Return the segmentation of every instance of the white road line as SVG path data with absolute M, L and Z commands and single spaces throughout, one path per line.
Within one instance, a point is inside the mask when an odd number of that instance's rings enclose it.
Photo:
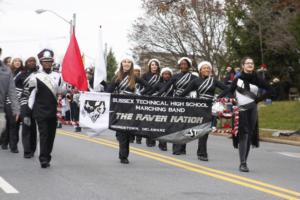
M 5 193 L 9 193 L 11 194 L 15 193 L 19 193 L 16 189 L 1 177 L 0 178 L 0 187 Z
M 279 154 L 284 155 L 290 157 L 296 158 L 300 158 L 300 153 L 285 152 L 278 152 Z

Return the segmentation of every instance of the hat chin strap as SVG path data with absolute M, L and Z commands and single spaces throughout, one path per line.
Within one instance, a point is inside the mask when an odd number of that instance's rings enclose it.
M 43 70 L 45 73 L 50 74 L 52 72 L 51 68 L 45 68 L 47 69 L 43 68 Z

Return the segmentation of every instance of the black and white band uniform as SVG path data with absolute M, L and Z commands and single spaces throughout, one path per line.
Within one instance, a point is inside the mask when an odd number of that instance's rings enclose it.
M 36 59 L 33 57 L 31 57 L 26 60 L 25 65 L 25 69 L 24 73 L 21 74 L 20 77 L 22 84 L 23 89 L 20 102 L 21 104 L 21 115 L 23 123 L 22 124 L 22 140 L 24 152 L 24 158 L 29 158 L 33 157 L 36 150 L 37 140 L 37 136 L 36 123 L 33 117 L 32 113 L 28 108 L 27 103 L 28 105 L 29 92 L 29 88 L 25 88 L 25 87 L 28 83 L 32 74 L 37 72 L 38 68 L 36 64 Z
M 151 89 L 146 81 L 142 79 L 135 76 L 133 72 L 133 59 L 130 57 L 124 57 L 121 62 L 119 69 L 116 75 L 113 79 L 112 82 L 108 88 L 108 92 L 112 93 L 123 94 L 131 95 L 135 95 L 136 89 L 136 83 L 140 84 L 141 85 L 146 88 L 143 92 L 147 92 Z M 119 158 L 121 163 L 124 164 L 128 164 L 129 148 L 130 141 L 134 135 L 125 131 L 117 131 L 116 134 L 117 139 L 119 143 Z M 128 71 L 123 70 L 122 62 L 130 62 L 131 64 L 130 69 L 128 69 Z M 130 82 L 133 81 L 133 87 L 130 87 Z M 116 80 L 119 75 L 121 78 L 120 80 Z
M 213 77 L 212 72 L 212 67 L 211 63 L 207 61 L 202 61 L 204 62 L 199 63 L 198 67 L 199 77 L 191 81 L 187 88 L 184 91 L 181 95 L 181 96 L 185 96 L 191 92 L 192 91 L 196 91 L 196 98 L 202 99 L 205 100 L 210 101 L 212 102 L 214 97 L 216 88 L 223 90 L 227 89 L 227 88 L 224 84 Z M 202 137 L 198 139 L 198 148 L 197 153 L 198 159 L 204 161 L 208 161 L 207 146 L 208 134 L 207 134 Z
M 173 85 L 173 97 L 180 97 L 185 89 L 186 89 L 191 81 L 197 78 L 197 77 L 190 72 L 190 68 L 192 67 L 192 62 L 189 58 L 185 57 L 183 57 L 178 60 L 178 65 L 180 69 L 179 73 L 174 75 L 156 95 L 160 96 L 165 92 L 170 89 Z M 186 144 L 173 144 L 173 154 L 175 155 L 186 154 Z
M 160 62 L 159 60 L 154 58 L 149 60 L 147 65 L 148 67 L 147 73 L 143 74 L 142 77 L 143 80 L 147 81 L 147 82 L 152 88 L 156 86 L 159 83 L 160 79 Z M 148 138 L 146 138 L 146 145 L 149 147 L 153 147 L 156 145 L 156 141 L 152 139 Z M 142 88 L 141 92 L 144 92 L 144 89 L 146 88 Z
M 233 80 L 231 87 L 227 90 L 222 93 L 219 97 L 224 97 L 228 93 L 233 93 L 237 101 L 238 105 L 240 109 L 239 114 L 239 120 L 238 133 L 237 137 L 233 137 L 233 141 L 234 147 L 239 149 L 240 163 L 239 170 L 243 172 L 248 172 L 249 170 L 247 166 L 247 159 L 249 154 L 251 143 L 253 147 L 259 147 L 259 137 L 257 103 L 263 100 L 272 94 L 272 90 L 270 86 L 266 82 L 259 78 L 254 70 L 254 66 L 253 59 L 247 57 L 242 64 L 243 70 L 240 76 Z M 262 96 L 258 96 L 258 92 L 259 88 L 267 90 Z M 248 68 L 253 70 L 247 71 Z
M 151 95 L 156 96 L 157 96 L 158 93 L 172 77 L 173 73 L 173 72 L 169 67 L 165 67 L 161 69 L 160 77 L 161 76 L 159 83 L 154 86 L 150 92 Z M 161 97 L 172 97 L 173 95 L 173 85 L 171 85 L 170 88 L 161 94 Z M 158 144 L 159 149 L 163 151 L 167 151 L 167 142 L 159 141 L 159 146 Z
M 39 60 L 42 67 L 42 69 L 36 73 L 31 76 L 27 86 L 30 95 L 28 101 L 28 108 L 32 110 L 33 117 L 37 123 L 40 136 L 40 152 L 39 159 L 42 168 L 46 168 L 50 166 L 51 154 L 53 147 L 56 132 L 57 120 L 56 114 L 57 112 L 57 93 L 62 93 L 66 88 L 62 81 L 60 74 L 56 72 L 53 72 L 51 68 L 54 60 L 53 58 L 54 54 L 52 50 L 44 49 L 38 55 Z

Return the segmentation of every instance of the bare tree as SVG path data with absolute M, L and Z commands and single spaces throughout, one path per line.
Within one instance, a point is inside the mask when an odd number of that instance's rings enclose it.
M 133 25 L 133 31 L 129 36 L 130 39 L 134 44 L 135 49 L 144 50 L 144 51 L 169 53 L 165 55 L 165 59 L 176 61 L 180 56 L 188 56 L 192 58 L 195 63 L 200 60 L 206 60 L 210 61 L 216 65 L 218 65 L 218 57 L 225 53 L 224 35 L 225 23 L 225 16 L 223 10 L 222 4 L 215 0 L 199 0 L 195 3 L 185 0 L 167 0 L 163 1 L 151 0 L 147 1 L 143 0 L 143 6 L 146 10 L 145 16 L 137 19 Z
M 266 31 L 266 35 L 265 42 L 268 50 L 272 51 L 276 53 L 284 53 L 293 51 L 300 50 L 295 37 L 290 30 L 291 22 L 295 20 L 299 16 L 300 12 L 300 2 L 298 1 L 284 0 L 278 3 L 277 3 L 272 6 L 272 20 L 269 27 Z

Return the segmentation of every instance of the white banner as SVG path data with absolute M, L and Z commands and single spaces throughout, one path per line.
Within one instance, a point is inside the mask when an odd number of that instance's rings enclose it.
M 81 127 L 87 127 L 92 129 L 97 132 L 104 131 L 102 130 L 108 129 L 109 124 L 109 120 L 110 98 L 110 94 L 108 93 L 85 92 L 80 95 L 80 115 L 79 122 Z

